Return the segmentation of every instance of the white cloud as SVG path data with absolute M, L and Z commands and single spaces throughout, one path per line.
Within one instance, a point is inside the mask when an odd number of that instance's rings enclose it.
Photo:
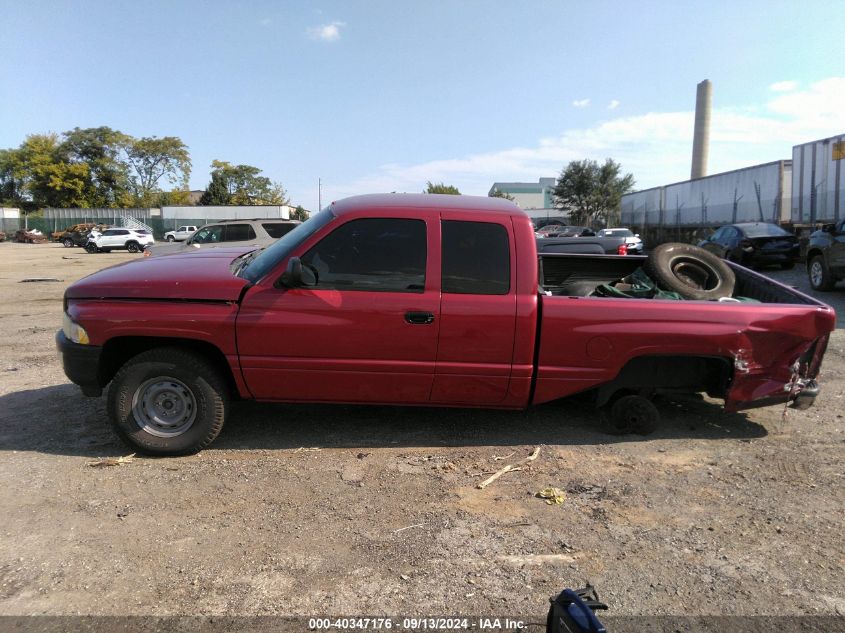
M 798 83 L 795 81 L 782 81 L 774 83 L 769 86 L 769 90 L 776 92 L 789 92 L 794 90 L 798 87 Z
M 539 177 L 556 176 L 569 161 L 587 158 L 601 161 L 609 156 L 621 163 L 624 170 L 634 174 L 637 188 L 645 188 L 688 179 L 691 160 L 694 111 L 655 112 L 603 121 L 591 127 L 569 129 L 551 137 L 540 139 L 530 145 L 454 158 L 444 158 L 413 165 L 384 164 L 374 173 L 330 189 L 327 197 L 334 199 L 361 193 L 378 192 L 421 192 L 427 181 L 450 183 L 466 194 L 485 195 L 494 181 L 536 181 Z M 845 81 L 845 77 L 828 79 L 815 83 L 807 90 L 776 96 L 759 108 L 716 109 L 712 113 L 709 170 L 712 174 L 771 161 L 790 158 L 793 145 L 842 133 L 845 129 L 845 109 L 837 106 L 845 101 Z
M 330 23 L 309 28 L 307 31 L 308 36 L 312 39 L 321 41 L 332 42 L 340 39 L 340 29 L 346 26 L 345 22 L 335 21 Z
M 590 104 L 590 100 L 591 99 L 587 98 L 585 99 L 577 100 L 572 102 L 572 105 L 577 108 L 585 108 L 589 106 Z
M 620 101 L 613 99 L 615 100 L 611 100 L 611 101 L 607 107 L 608 110 L 615 110 L 620 105 Z

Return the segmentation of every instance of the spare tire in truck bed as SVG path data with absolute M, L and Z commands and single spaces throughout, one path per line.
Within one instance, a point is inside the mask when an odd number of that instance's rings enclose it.
M 692 245 L 680 243 L 667 243 L 658 246 L 651 252 L 645 266 L 646 271 L 659 287 L 665 290 L 673 291 L 688 299 L 701 300 L 715 300 L 725 297 L 731 297 L 734 291 L 735 283 L 735 274 L 726 263 L 715 255 L 701 248 Z

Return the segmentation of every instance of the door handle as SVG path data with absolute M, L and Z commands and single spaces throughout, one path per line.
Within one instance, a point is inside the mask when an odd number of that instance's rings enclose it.
M 410 311 L 405 313 L 405 321 L 410 324 L 431 324 L 434 320 L 434 314 L 430 312 L 418 311 Z

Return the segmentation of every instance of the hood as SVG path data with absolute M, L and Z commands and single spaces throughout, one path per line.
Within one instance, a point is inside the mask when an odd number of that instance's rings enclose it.
M 251 248 L 219 248 L 183 254 L 152 258 L 141 258 L 102 270 L 82 279 L 69 287 L 64 295 L 69 299 L 98 298 L 198 300 L 215 301 L 236 301 L 249 282 L 232 274 L 230 269 L 231 261 Z
M 233 246 L 226 246 L 219 243 L 197 244 L 188 244 L 187 241 L 170 243 L 159 243 L 149 248 L 150 256 L 155 257 L 180 253 L 184 254 L 206 252 L 210 250 L 223 250 L 231 252 L 234 249 L 240 253 L 268 246 L 276 241 L 274 239 L 256 239 L 248 244 L 235 242 Z

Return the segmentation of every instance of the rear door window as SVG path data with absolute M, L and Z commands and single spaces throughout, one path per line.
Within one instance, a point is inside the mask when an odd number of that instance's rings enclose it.
M 226 225 L 225 232 L 225 237 L 224 241 L 228 242 L 239 241 L 245 241 L 257 238 L 255 232 L 251 226 L 247 224 L 232 224 L 230 225 Z
M 443 293 L 494 295 L 507 295 L 510 289 L 510 258 L 508 232 L 503 225 L 491 223 L 444 220 L 442 224 L 442 273 L 441 288 Z
M 280 223 L 263 223 L 262 226 L 271 238 L 277 239 L 281 237 L 292 230 L 298 224 L 290 223 Z

